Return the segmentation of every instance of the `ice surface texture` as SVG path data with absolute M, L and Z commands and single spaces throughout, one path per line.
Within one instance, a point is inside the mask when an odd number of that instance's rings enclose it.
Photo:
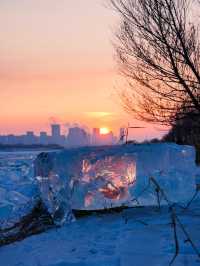
M 33 162 L 36 157 L 38 153 L 34 152 L 1 152 L 0 155 L 0 228 L 8 227 L 19 221 L 21 217 L 29 212 L 34 205 L 35 201 L 35 197 L 38 195 L 37 182 L 35 183 Z
M 62 223 L 72 218 L 71 209 L 97 209 L 108 208 L 125 204 L 130 206 L 137 205 L 157 205 L 157 199 L 154 185 L 149 185 L 149 177 L 153 176 L 165 192 L 171 202 L 185 203 L 190 200 L 195 191 L 196 186 L 195 180 L 198 170 L 195 164 L 195 152 L 193 148 L 189 146 L 180 146 L 173 144 L 147 144 L 143 145 L 130 145 L 107 147 L 92 147 L 66 150 L 49 154 L 45 153 L 40 154 L 35 162 L 35 175 L 39 181 L 39 185 L 42 197 L 49 211 L 55 219 L 57 223 Z M 167 204 L 162 199 L 160 204 Z

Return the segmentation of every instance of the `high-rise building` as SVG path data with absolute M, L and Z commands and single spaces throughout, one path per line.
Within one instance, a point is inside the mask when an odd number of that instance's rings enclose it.
M 60 144 L 61 138 L 61 134 L 60 125 L 58 124 L 52 124 L 51 127 L 51 137 L 52 135 L 51 142 L 54 144 Z
M 112 145 L 116 143 L 116 140 L 114 136 L 112 131 L 109 132 L 105 134 L 100 134 L 100 128 L 93 128 L 92 141 L 92 145 Z
M 73 127 L 75 128 L 69 128 L 69 130 L 67 138 L 67 145 L 70 146 L 76 147 L 81 146 L 88 146 L 90 143 L 89 139 L 89 135 L 87 133 L 84 129 L 77 127 Z
M 115 143 L 115 139 L 112 131 L 110 131 L 110 132 L 106 134 L 102 134 L 100 135 L 100 139 L 99 144 L 104 145 L 113 145 Z
M 60 137 L 61 133 L 60 135 L 60 125 L 58 124 L 52 124 L 51 127 L 52 137 L 56 138 Z
M 48 136 L 46 132 L 42 131 L 41 133 L 40 131 L 40 135 L 39 140 L 40 144 L 45 145 L 49 144 L 48 143 Z
M 29 145 L 36 144 L 37 143 L 37 139 L 36 136 L 35 136 L 33 131 L 27 131 L 27 132 L 25 136 L 25 144 Z
M 92 144 L 95 145 L 101 144 L 99 143 L 100 141 L 100 128 L 93 128 L 92 140 Z

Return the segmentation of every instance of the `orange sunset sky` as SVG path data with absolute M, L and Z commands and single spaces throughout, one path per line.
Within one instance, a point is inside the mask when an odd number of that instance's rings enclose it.
M 63 124 L 76 123 L 90 127 L 108 127 L 117 133 L 119 127 L 124 126 L 128 121 L 132 125 L 142 125 L 145 124 L 134 120 L 123 111 L 116 96 L 115 89 L 120 84 L 114 57 L 114 50 L 111 43 L 117 24 L 117 18 L 113 11 L 105 6 L 106 0 L 4 0 L 0 0 L 0 30 L 1 34 L 0 51 L 1 62 L 0 69 L 0 98 L 1 102 L 0 123 L 0 134 L 14 133 L 19 135 L 27 130 L 33 130 L 37 133 L 42 130 L 48 130 L 50 122 L 57 122 Z M 146 129 L 136 131 L 131 134 L 137 139 L 143 139 L 161 135 L 164 132 L 156 130 L 153 126 L 148 125 Z

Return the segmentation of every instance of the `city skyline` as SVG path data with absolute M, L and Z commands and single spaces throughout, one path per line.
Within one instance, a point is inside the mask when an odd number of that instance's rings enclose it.
M 34 131 L 26 131 L 26 134 L 18 135 L 11 134 L 7 135 L 0 135 L 0 144 L 3 145 L 55 145 L 59 145 L 65 147 L 76 147 L 85 146 L 106 145 L 112 145 L 117 144 L 118 138 L 114 136 L 113 132 L 107 128 L 93 128 L 92 133 L 88 132 L 85 128 L 78 127 L 80 126 L 69 127 L 67 134 L 62 134 L 61 129 L 61 124 L 51 124 L 51 134 L 49 134 L 45 131 L 40 131 L 40 135 L 36 135 Z

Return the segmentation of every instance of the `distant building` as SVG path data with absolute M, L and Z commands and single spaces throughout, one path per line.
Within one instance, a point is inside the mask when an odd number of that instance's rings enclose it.
M 73 147 L 84 146 L 88 146 L 90 144 L 89 135 L 84 129 L 77 127 L 72 127 L 74 128 L 69 128 L 68 137 L 67 135 L 66 145 L 69 146 Z
M 105 134 L 100 134 L 100 128 L 93 128 L 92 141 L 92 145 L 112 145 L 116 143 L 116 138 L 115 138 L 113 133 L 111 130 L 109 133 Z
M 113 132 L 112 131 L 106 134 L 101 134 L 100 137 L 100 144 L 103 145 L 113 145 L 115 141 L 114 138 Z
M 49 141 L 49 138 L 46 132 L 42 131 L 41 133 L 40 131 L 40 135 L 39 140 L 40 144 L 45 145 L 47 145 Z
M 11 145 L 15 145 L 17 141 L 16 136 L 12 134 L 8 135 L 7 134 L 6 141 L 7 143 L 5 144 Z
M 54 139 L 55 137 L 55 139 L 60 137 L 61 134 L 60 131 L 61 133 L 60 126 L 59 124 L 52 124 L 51 127 L 51 133 L 53 134 L 51 134 Z
M 54 144 L 61 144 L 61 132 L 60 125 L 58 124 L 52 124 L 51 127 L 51 143 Z
M 32 144 L 37 144 L 37 137 L 35 136 L 33 131 L 27 131 L 27 132 L 25 136 L 25 141 L 24 142 L 26 143 L 23 143 L 27 145 Z
M 99 145 L 100 143 L 100 128 L 93 128 L 92 141 L 92 145 Z

